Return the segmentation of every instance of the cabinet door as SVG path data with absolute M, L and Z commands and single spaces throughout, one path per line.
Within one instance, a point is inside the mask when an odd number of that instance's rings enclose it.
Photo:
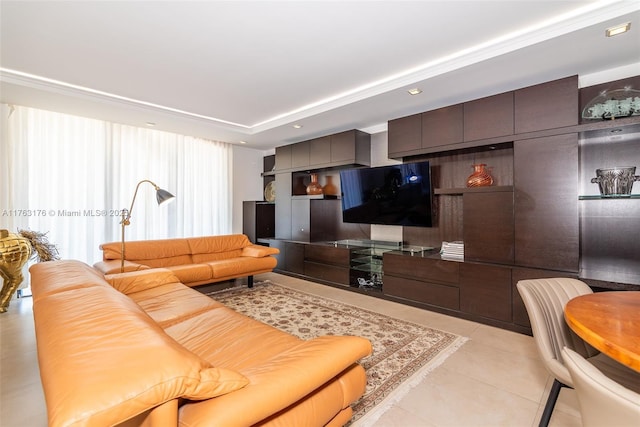
M 478 315 L 492 319 L 512 323 L 511 268 L 505 267 L 467 263 L 460 264 L 460 309 L 464 312 Z
M 285 145 L 287 146 L 276 147 L 275 152 L 276 152 L 275 157 L 275 170 L 284 170 L 292 168 L 292 145 Z
M 463 142 L 463 104 L 459 104 L 447 107 L 431 111 L 426 112 L 422 114 L 422 147 L 427 148 L 454 144 Z
M 308 141 L 297 143 L 291 145 L 291 154 L 292 158 L 291 160 L 292 168 L 300 168 L 309 167 L 310 163 L 310 145 Z
M 291 199 L 291 239 L 297 241 L 306 242 L 310 242 L 310 206 L 309 199 L 305 198 Z
M 463 239 L 465 243 L 465 260 L 512 264 L 514 260 L 514 211 L 513 192 L 496 192 L 464 193 L 463 198 Z
M 471 141 L 514 134 L 514 96 L 513 92 L 504 93 L 464 103 L 464 141 Z
M 579 120 L 579 93 L 577 76 L 570 77 L 525 88 L 515 91 L 515 133 L 521 133 L 577 125 Z
M 578 134 L 568 134 L 514 142 L 515 241 L 515 264 L 521 266 L 574 272 L 578 272 L 579 253 L 578 180 Z
M 285 245 L 286 249 L 285 250 L 286 255 L 285 262 L 285 270 L 294 273 L 300 274 L 304 274 L 304 250 L 306 245 L 297 243 L 290 242 L 286 242 Z
M 403 153 L 421 149 L 422 143 L 422 114 L 417 114 L 411 116 L 395 119 L 388 122 L 388 152 L 389 157 L 397 156 L 402 157 Z
M 308 141 L 309 145 L 309 163 L 311 166 L 318 165 L 325 165 L 331 162 L 331 136 L 326 136 Z
M 279 239 L 291 239 L 291 231 L 292 227 L 291 222 L 291 209 L 292 173 L 280 173 L 276 175 L 276 193 L 275 216 L 275 237 Z
M 331 135 L 331 163 L 355 163 L 356 147 L 356 131 L 352 130 Z

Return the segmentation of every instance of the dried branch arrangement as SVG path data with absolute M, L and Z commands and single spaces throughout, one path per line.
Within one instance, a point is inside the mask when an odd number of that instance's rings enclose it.
M 31 258 L 35 258 L 37 262 L 45 262 L 59 259 L 59 254 L 55 245 L 49 242 L 46 236 L 47 233 L 43 233 L 29 230 L 18 230 L 18 233 L 23 237 L 29 241 L 33 251 Z

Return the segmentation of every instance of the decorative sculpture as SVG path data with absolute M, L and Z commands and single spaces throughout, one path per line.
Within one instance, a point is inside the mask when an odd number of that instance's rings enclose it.
M 22 268 L 32 256 L 36 256 L 39 261 L 46 261 L 58 259 L 58 252 L 54 245 L 48 243 L 44 233 L 22 230 L 17 234 L 10 233 L 5 228 L 0 231 L 0 276 L 5 280 L 0 294 L 0 313 L 6 312 L 14 293 L 22 282 L 24 278 L 22 274 Z

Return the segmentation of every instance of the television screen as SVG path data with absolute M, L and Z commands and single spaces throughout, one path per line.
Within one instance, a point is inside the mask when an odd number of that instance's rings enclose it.
M 401 164 L 380 167 L 342 170 L 340 174 L 343 221 L 349 223 L 356 223 L 432 227 L 432 206 L 430 174 L 429 162 L 425 162 Z

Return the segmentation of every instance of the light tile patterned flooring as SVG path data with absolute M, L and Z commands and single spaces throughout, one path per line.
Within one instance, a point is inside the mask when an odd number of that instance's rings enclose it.
M 274 273 L 257 276 L 256 280 L 270 279 L 274 282 L 416 323 L 458 334 L 470 338 L 465 344 L 381 417 L 374 425 L 382 427 L 451 427 L 537 426 L 552 382 L 540 360 L 532 338 L 527 336 L 364 295 L 314 283 Z M 38 427 L 47 425 L 45 405 L 38 370 L 31 298 L 13 299 L 7 313 L 0 314 L 0 427 Z M 564 388 L 561 393 L 550 423 L 551 427 L 579 427 L 581 423 L 577 399 L 573 390 Z

